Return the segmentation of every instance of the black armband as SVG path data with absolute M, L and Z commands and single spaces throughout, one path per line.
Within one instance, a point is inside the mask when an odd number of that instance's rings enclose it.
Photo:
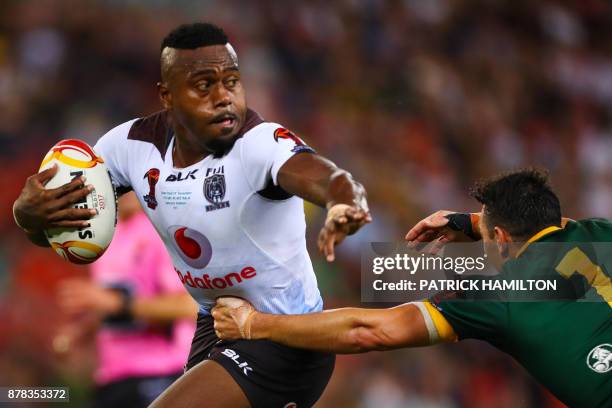
M 477 242 L 479 239 L 474 232 L 472 226 L 471 215 L 468 213 L 453 213 L 445 216 L 449 221 L 447 225 L 449 228 L 455 231 L 461 231 L 467 236 Z

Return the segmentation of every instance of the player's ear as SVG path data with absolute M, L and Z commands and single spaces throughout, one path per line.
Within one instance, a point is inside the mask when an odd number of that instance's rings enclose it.
M 496 226 L 494 228 L 494 239 L 496 243 L 499 252 L 503 259 L 509 257 L 509 246 L 512 241 L 510 234 L 504 229 Z
M 172 98 L 166 83 L 164 82 L 157 82 L 158 94 L 163 107 L 167 110 L 171 109 L 172 105 Z

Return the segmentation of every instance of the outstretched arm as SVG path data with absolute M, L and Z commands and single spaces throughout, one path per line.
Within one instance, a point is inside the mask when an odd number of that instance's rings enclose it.
M 435 241 L 441 244 L 449 242 L 455 242 L 480 240 L 481 236 L 479 228 L 479 222 L 481 217 L 481 213 L 462 213 L 444 210 L 440 210 L 427 217 L 420 221 L 406 234 L 405 239 L 414 245 L 422 243 Z
M 482 239 L 480 223 L 482 216 L 482 212 L 474 213 L 463 213 L 444 210 L 440 210 L 423 219 L 410 229 L 404 239 L 409 242 L 409 246 L 415 246 L 424 243 L 434 242 L 432 249 L 440 248 L 449 242 L 477 241 Z M 564 227 L 571 219 L 563 217 L 561 221 L 561 227 Z
M 330 310 L 324 312 L 299 315 L 275 315 L 256 312 L 246 300 L 235 298 L 220 298 L 212 312 L 215 319 L 215 329 L 218 336 L 223 339 L 265 339 L 277 342 L 291 347 L 302 348 L 338 353 L 357 353 L 375 350 L 385 350 L 404 347 L 413 347 L 430 345 L 438 341 L 438 336 L 435 328 L 425 322 L 429 315 L 424 315 L 421 310 L 423 304 L 406 304 L 388 309 L 371 309 L 349 308 Z
M 366 223 L 371 221 L 367 203 L 365 190 L 362 185 L 353 179 L 350 173 L 337 167 L 334 163 L 316 154 L 296 154 L 284 163 L 278 174 L 278 183 L 285 191 L 298 196 L 308 201 L 328 209 L 328 215 L 324 226 L 319 234 L 318 245 L 328 261 L 334 261 L 334 246 L 340 243 L 346 236 L 354 233 Z

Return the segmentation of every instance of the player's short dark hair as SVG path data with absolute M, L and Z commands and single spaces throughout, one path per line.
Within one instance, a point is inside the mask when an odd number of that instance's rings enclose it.
M 166 47 L 180 49 L 194 49 L 207 46 L 218 45 L 224 45 L 229 42 L 228 38 L 223 29 L 213 24 L 199 22 L 197 23 L 185 24 L 181 25 L 170 32 L 163 40 L 161 46 L 161 51 Z
M 476 183 L 469 194 L 485 206 L 485 220 L 488 228 L 498 226 L 507 230 L 514 239 L 527 239 L 546 227 L 553 226 L 561 226 L 561 211 L 559 199 L 548 183 L 548 173 L 537 169 L 529 168 L 502 174 Z

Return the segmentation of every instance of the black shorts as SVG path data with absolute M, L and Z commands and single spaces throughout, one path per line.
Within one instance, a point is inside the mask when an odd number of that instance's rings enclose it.
M 199 315 L 196 329 L 185 371 L 205 360 L 214 360 L 225 368 L 244 392 L 253 408 L 264 407 L 268 408 L 311 407 L 319 399 L 331 377 L 335 363 L 335 355 L 331 354 L 292 348 L 265 340 L 254 340 L 222 341 L 215 335 L 212 316 Z
M 93 408 L 122 407 L 145 408 L 149 406 L 160 394 L 182 375 L 181 371 L 174 374 L 158 376 L 149 376 L 131 377 L 116 381 L 100 386 L 96 387 L 92 406 Z

